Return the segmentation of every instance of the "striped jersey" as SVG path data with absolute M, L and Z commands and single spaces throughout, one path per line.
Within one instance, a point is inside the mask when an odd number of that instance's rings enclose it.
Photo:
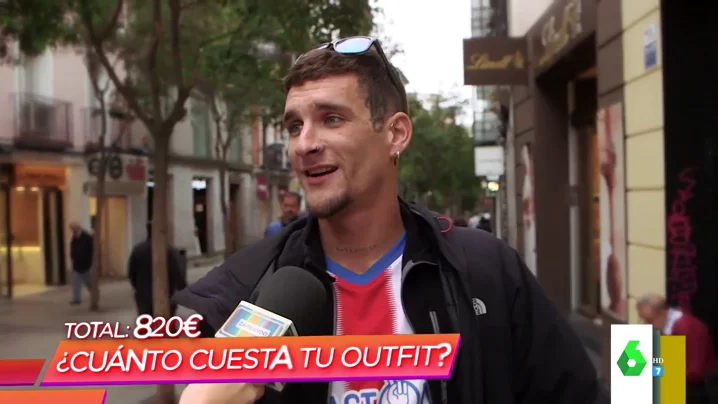
M 402 258 L 406 242 L 405 234 L 389 251 L 363 274 L 357 274 L 326 258 L 328 272 L 335 278 L 334 284 L 336 315 L 336 324 L 335 335 L 377 335 L 414 334 L 405 314 L 401 299 Z M 430 404 L 430 397 L 428 385 L 425 380 L 409 380 L 405 381 L 361 381 L 333 382 L 330 386 L 331 393 L 330 404 Z

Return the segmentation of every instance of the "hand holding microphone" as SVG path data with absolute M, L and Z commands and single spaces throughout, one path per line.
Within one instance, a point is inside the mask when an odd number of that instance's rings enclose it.
M 317 278 L 304 269 L 288 266 L 277 270 L 262 287 L 255 305 L 242 301 L 217 332 L 215 337 L 263 337 L 311 335 L 315 332 L 322 312 L 325 308 L 328 292 Z M 264 395 L 266 385 L 250 383 L 236 383 L 234 384 L 203 384 L 189 385 L 182 394 L 180 404 L 253 404 Z M 281 392 L 285 384 L 276 382 L 265 384 L 273 390 Z

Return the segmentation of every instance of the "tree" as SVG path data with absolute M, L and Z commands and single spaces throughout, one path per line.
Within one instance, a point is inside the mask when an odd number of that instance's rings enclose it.
M 243 41 L 220 41 L 205 49 L 200 69 L 200 82 L 197 88 L 202 95 L 202 100 L 210 109 L 214 131 L 214 156 L 220 161 L 218 172 L 220 188 L 220 203 L 225 239 L 225 257 L 229 257 L 234 251 L 234 234 L 229 228 L 229 196 L 227 190 L 227 181 L 226 166 L 230 149 L 235 142 L 239 142 L 243 125 L 250 121 L 252 104 L 258 102 L 272 77 L 271 72 L 272 62 L 259 59 L 257 41 L 262 28 L 246 23 L 241 32 Z M 238 42 L 236 47 L 233 42 Z
M 18 43 L 21 53 L 30 57 L 39 55 L 49 47 L 59 43 L 72 42 L 76 37 L 75 32 L 64 21 L 66 6 L 62 1 L 49 2 L 42 0 L 6 0 L 0 3 L 0 58 L 12 58 L 18 55 L 12 55 L 8 46 L 13 42 Z
M 440 96 L 432 96 L 427 109 L 415 96 L 410 99 L 410 107 L 414 129 L 413 138 L 409 148 L 401 159 L 399 173 L 405 196 L 421 198 L 432 208 L 460 212 L 476 203 L 480 194 L 480 180 L 474 176 L 473 155 L 473 140 L 466 129 L 457 123 L 456 119 L 462 106 Z
M 207 0 L 191 2 L 172 0 L 133 1 L 125 0 L 67 0 L 47 8 L 48 17 L 36 18 L 48 4 L 40 1 L 14 2 L 23 6 L 11 9 L 3 19 L 12 22 L 15 30 L 6 33 L 6 38 L 18 39 L 22 50 L 36 50 L 41 46 L 57 44 L 64 41 L 88 47 L 106 73 L 131 114 L 144 125 L 153 138 L 152 161 L 154 168 L 152 259 L 154 312 L 155 316 L 170 317 L 170 308 L 167 263 L 168 233 L 166 212 L 170 139 L 175 126 L 186 114 L 185 104 L 197 81 L 197 67 L 203 47 L 221 37 L 231 36 L 231 32 L 218 32 L 212 22 L 230 12 L 237 2 Z M 174 403 L 174 390 L 172 386 L 159 386 L 156 398 L 159 403 Z M 53 21 L 59 28 L 53 33 L 35 24 Z M 34 35 L 35 28 L 48 36 L 38 39 Z M 112 62 L 118 57 L 123 63 L 119 67 Z
M 86 151 L 94 155 L 90 161 L 90 172 L 95 174 L 96 182 L 95 192 L 96 204 L 95 221 L 93 225 L 94 238 L 93 263 L 90 290 L 90 310 L 95 311 L 99 310 L 100 292 L 99 284 L 103 271 L 103 246 L 101 240 L 101 236 L 104 223 L 104 210 L 106 202 L 106 184 L 108 168 L 111 161 L 117 158 L 117 146 L 125 135 L 133 120 L 132 116 L 127 114 L 122 110 L 115 109 L 116 104 L 108 106 L 108 96 L 113 98 L 114 93 L 110 93 L 110 80 L 103 77 L 103 70 L 94 52 L 87 50 L 85 61 L 96 105 L 89 108 L 89 125 L 93 138 L 86 146 Z M 119 126 L 117 132 L 111 133 L 109 119 L 119 120 Z

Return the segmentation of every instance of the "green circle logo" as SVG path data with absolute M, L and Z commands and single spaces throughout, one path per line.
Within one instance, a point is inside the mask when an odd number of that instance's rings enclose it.
M 631 340 L 627 344 L 617 362 L 619 368 L 624 376 L 640 376 L 647 363 L 642 353 L 637 348 L 639 341 L 635 340 Z

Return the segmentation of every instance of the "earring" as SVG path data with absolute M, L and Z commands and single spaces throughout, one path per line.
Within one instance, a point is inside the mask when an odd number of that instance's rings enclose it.
M 399 159 L 400 155 L 400 153 L 398 150 L 394 155 L 394 165 L 397 166 L 398 164 Z

